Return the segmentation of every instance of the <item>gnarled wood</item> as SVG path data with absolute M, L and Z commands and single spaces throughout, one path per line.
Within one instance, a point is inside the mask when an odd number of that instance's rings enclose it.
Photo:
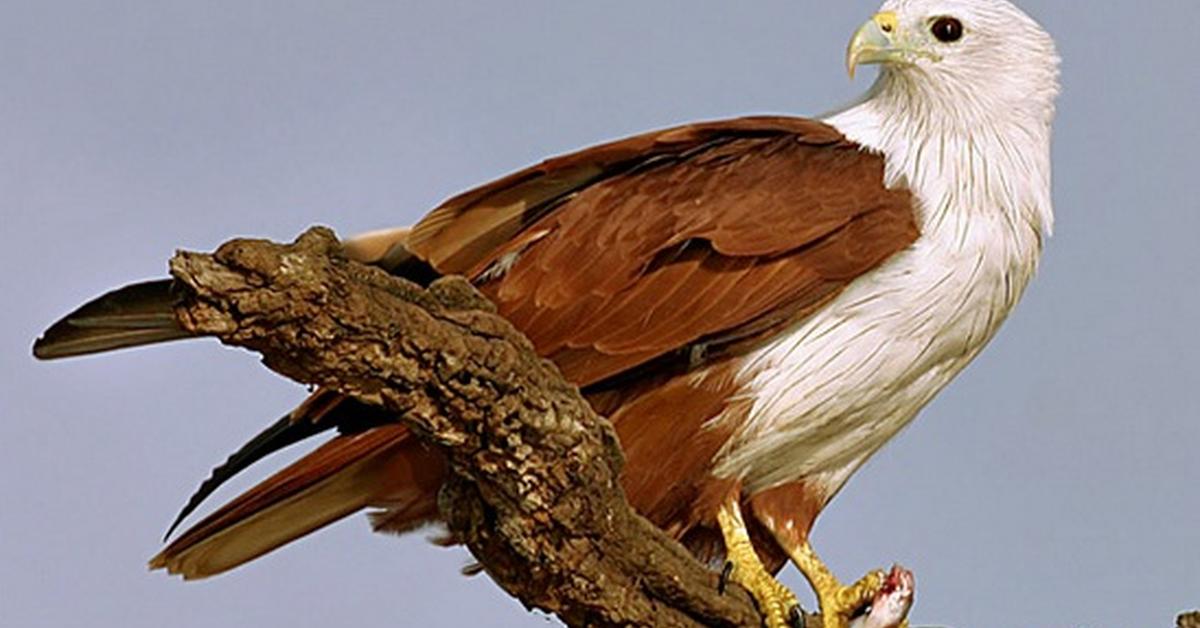
M 761 619 L 741 589 L 718 593 L 718 576 L 695 561 L 685 549 L 628 507 L 618 480 L 623 459 L 611 424 L 593 412 L 575 387 L 565 382 L 551 362 L 538 358 L 530 343 L 464 281 L 450 276 L 427 289 L 344 258 L 333 232 L 315 227 L 289 246 L 258 240 L 234 240 L 211 254 L 179 252 L 171 263 L 171 273 L 183 290 L 175 315 L 187 331 L 260 352 L 267 367 L 299 382 L 329 387 L 392 412 L 445 454 L 452 472 L 439 497 L 439 507 L 450 529 L 501 587 L 530 607 L 554 613 L 572 626 L 758 626 Z

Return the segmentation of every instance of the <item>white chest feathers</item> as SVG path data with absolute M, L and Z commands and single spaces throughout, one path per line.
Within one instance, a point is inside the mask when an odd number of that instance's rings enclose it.
M 1049 174 L 1020 181 L 1011 180 L 1039 168 L 979 159 L 980 146 L 890 146 L 872 133 L 870 123 L 856 129 L 857 120 L 832 119 L 852 139 L 886 153 L 891 185 L 908 184 L 921 204 L 918 219 L 922 233 L 914 245 L 857 280 L 826 307 L 748 355 L 739 375 L 752 404 L 749 417 L 722 417 L 741 422 L 734 436 L 715 461 L 718 476 L 742 478 L 751 492 L 798 480 L 822 483 L 831 496 L 860 465 L 914 418 L 918 411 L 980 352 L 1012 309 L 1036 269 L 1048 211 Z

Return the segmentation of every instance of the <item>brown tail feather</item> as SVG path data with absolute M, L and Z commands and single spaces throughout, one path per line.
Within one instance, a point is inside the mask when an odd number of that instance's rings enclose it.
M 149 562 L 152 569 L 164 568 L 187 579 L 203 578 L 224 572 L 364 508 L 376 505 L 404 515 L 404 525 L 410 528 L 436 517 L 436 491 L 441 481 L 443 465 L 434 453 L 424 449 L 403 425 L 388 425 L 357 434 L 337 437 L 230 502 L 183 534 Z

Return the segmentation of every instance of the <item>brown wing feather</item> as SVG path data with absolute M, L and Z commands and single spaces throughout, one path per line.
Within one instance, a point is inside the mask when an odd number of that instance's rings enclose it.
M 619 160 L 624 169 L 596 176 L 585 186 L 572 189 L 526 227 L 538 236 L 517 249 L 502 247 L 470 264 L 475 269 L 492 267 L 504 255 L 510 255 L 507 273 L 486 275 L 480 285 L 505 315 L 576 383 L 587 387 L 687 345 L 721 337 L 745 337 L 750 326 L 761 334 L 812 310 L 853 280 L 909 244 L 918 236 L 908 191 L 884 188 L 882 159 L 846 141 L 830 141 L 830 129 L 809 121 L 791 121 L 791 127 L 772 117 L 756 127 L 742 120 L 723 130 L 709 124 L 661 134 L 671 140 L 655 142 L 641 135 L 625 148 L 652 146 L 641 168 Z M 532 185 L 541 200 L 537 173 L 552 177 L 556 162 L 572 169 L 586 162 L 587 152 L 550 161 L 514 180 L 516 186 L 503 188 L 506 201 L 519 189 Z M 410 246 L 415 253 L 437 259 L 461 258 L 442 223 L 436 225 L 438 236 Z M 469 203 L 452 203 L 438 211 L 469 223 L 474 218 Z M 625 155 L 620 147 L 606 146 L 600 156 Z M 487 194 L 476 193 L 466 198 L 486 206 Z M 487 205 L 483 221 L 490 221 L 497 210 Z
M 689 125 L 643 134 L 554 158 L 449 199 L 415 225 L 408 239 L 409 248 L 444 273 L 464 273 L 475 267 L 511 237 L 539 218 L 548 205 L 591 183 L 663 158 L 681 158 L 706 145 L 733 137 L 793 133 L 812 145 L 833 144 L 843 140 L 841 135 L 832 128 L 815 121 L 799 118 L 772 116 L 759 116 Z

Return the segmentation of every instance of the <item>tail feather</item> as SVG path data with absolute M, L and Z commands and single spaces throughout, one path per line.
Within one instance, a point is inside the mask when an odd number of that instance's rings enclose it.
M 431 451 L 425 450 L 403 425 L 393 424 L 335 438 L 227 504 L 183 534 L 150 561 L 150 566 L 192 580 L 222 573 L 371 505 L 406 512 L 407 526 L 416 526 L 436 516 L 436 490 L 441 481 L 442 464 Z
M 316 391 L 299 406 L 256 435 L 214 469 L 190 497 L 169 528 L 164 539 L 169 538 L 182 522 L 222 485 L 259 461 L 270 455 L 323 432 L 334 429 L 343 434 L 357 433 L 396 422 L 392 415 L 381 409 L 365 405 L 325 387 Z
M 174 519 L 164 536 L 164 540 L 170 537 L 182 522 L 224 483 L 255 463 L 269 455 L 333 427 L 333 425 L 321 425 L 314 422 L 302 422 L 294 421 L 290 414 L 283 417 L 257 435 L 228 457 L 225 462 L 213 469 L 209 478 L 203 481 Z
M 54 359 L 77 356 L 186 338 L 192 336 L 179 326 L 173 313 L 177 298 L 172 280 L 156 280 L 129 285 L 109 292 L 83 305 L 51 326 L 34 344 L 33 353 L 38 359 Z

